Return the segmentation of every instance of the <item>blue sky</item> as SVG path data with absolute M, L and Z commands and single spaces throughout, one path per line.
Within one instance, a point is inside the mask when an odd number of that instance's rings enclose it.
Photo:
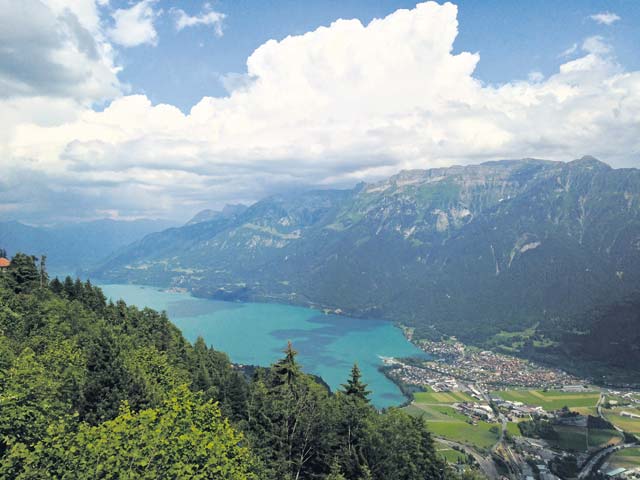
M 375 0 L 310 1 L 188 0 L 23 0 L 5 2 L 0 14 L 0 157 L 3 169 L 0 178 L 0 220 L 13 219 L 41 223 L 110 217 L 115 219 L 160 218 L 185 220 L 203 208 L 220 208 L 226 203 L 251 203 L 268 195 L 303 188 L 343 188 L 388 177 L 404 169 L 421 169 L 529 156 L 566 162 L 590 154 L 616 167 L 640 167 L 640 2 L 636 0 L 596 1 L 462 1 L 452 4 Z
M 217 37 L 208 25 L 177 32 L 170 10 L 177 5 L 192 16 L 202 11 L 204 1 L 188 0 L 179 2 L 161 1 L 154 7 L 163 11 L 156 22 L 159 38 L 157 46 L 143 45 L 121 51 L 123 70 L 121 78 L 130 84 L 133 92 L 144 93 L 156 103 L 163 102 L 174 104 L 187 111 L 204 96 L 221 96 L 227 93 L 219 77 L 230 72 L 244 73 L 246 58 L 259 46 L 270 39 L 280 40 L 289 35 L 299 35 L 330 23 L 339 18 L 357 18 L 366 24 L 374 18 L 381 18 L 400 8 L 413 8 L 417 2 L 384 0 L 300 1 L 221 0 L 212 4 L 213 9 L 226 15 L 223 24 L 224 36 Z M 517 79 L 526 79 L 530 72 L 539 71 L 546 76 L 555 71 L 568 57 L 561 54 L 588 36 L 601 35 L 613 46 L 619 61 L 629 69 L 640 69 L 640 2 L 634 0 L 606 1 L 561 1 L 539 0 L 533 1 L 465 0 L 457 1 L 460 31 L 454 45 L 455 51 L 479 52 L 481 58 L 474 75 L 486 83 L 502 83 Z M 589 17 L 600 12 L 613 12 L 621 18 L 612 25 L 598 24 Z M 110 2 L 114 6 L 127 6 L 129 2 Z

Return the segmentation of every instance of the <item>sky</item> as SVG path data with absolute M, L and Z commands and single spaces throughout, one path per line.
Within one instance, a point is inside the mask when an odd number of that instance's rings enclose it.
M 0 220 L 18 220 L 38 224 L 106 218 L 124 219 L 151 218 L 185 220 L 203 208 L 220 208 L 226 203 L 250 203 L 270 194 L 301 188 L 346 188 L 360 181 L 374 181 L 406 169 L 477 163 L 496 159 L 532 157 L 566 161 L 590 154 L 616 167 L 640 167 L 640 3 L 634 0 L 600 1 L 463 1 L 443 4 L 380 0 L 307 1 L 199 0 L 0 0 Z

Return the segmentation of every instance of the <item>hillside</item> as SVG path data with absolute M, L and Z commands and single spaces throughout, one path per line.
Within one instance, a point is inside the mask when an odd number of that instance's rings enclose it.
M 201 337 L 191 346 L 163 313 L 106 300 L 101 290 L 87 282 L 50 280 L 31 256 L 16 254 L 8 270 L 0 275 L 0 479 L 69 478 L 87 480 L 96 478 L 262 480 L 297 478 L 304 480 L 417 480 L 460 477 L 436 456 L 434 445 L 423 419 L 415 419 L 396 409 L 379 414 L 369 403 L 357 366 L 340 391 L 332 393 L 314 378 L 302 372 L 291 344 L 282 359 L 267 368 L 242 369 L 230 363 L 226 355 L 207 347 Z
M 95 273 L 109 280 L 185 287 L 201 296 L 288 302 L 334 308 L 356 315 L 389 319 L 416 327 L 417 336 L 456 335 L 467 342 L 486 343 L 502 331 L 519 331 L 552 321 L 558 324 L 596 306 L 618 301 L 640 289 L 640 171 L 636 169 L 614 169 L 590 156 L 568 163 L 529 159 L 494 162 L 479 165 L 404 172 L 375 184 L 361 184 L 351 190 L 324 190 L 266 198 L 238 214 L 151 234 L 113 257 Z

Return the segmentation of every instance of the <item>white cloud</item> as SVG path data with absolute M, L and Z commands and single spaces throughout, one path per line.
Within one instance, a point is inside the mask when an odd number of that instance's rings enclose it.
M 590 16 L 591 19 L 600 24 L 603 24 L 608 26 L 613 24 L 621 19 L 617 14 L 610 12 L 602 12 L 600 13 L 594 14 Z
M 114 22 L 114 27 L 108 30 L 109 36 L 113 42 L 125 47 L 133 47 L 145 44 L 153 45 L 157 45 L 158 37 L 154 24 L 157 14 L 153 9 L 153 5 L 156 0 L 144 0 L 139 2 L 127 9 L 117 9 L 112 15 Z
M 579 49 L 578 43 L 574 43 L 569 47 L 563 51 L 560 55 L 560 57 L 568 57 L 572 55 L 578 51 Z
M 537 71 L 530 71 L 528 75 L 528 80 L 533 83 L 538 83 L 544 80 L 544 76 L 541 72 Z
M 175 26 L 179 32 L 185 28 L 203 25 L 213 26 L 216 36 L 221 37 L 223 34 L 223 22 L 225 15 L 219 12 L 213 11 L 210 4 L 206 3 L 203 10 L 200 14 L 192 16 L 188 15 L 183 9 L 172 9 L 172 11 L 176 16 Z
M 585 39 L 582 45 L 582 48 L 585 52 L 598 55 L 605 55 L 611 52 L 612 48 L 601 36 L 592 36 Z
M 456 6 L 429 2 L 362 25 L 358 20 L 340 20 L 311 32 L 263 44 L 248 58 L 246 73 L 228 76 L 229 96 L 221 98 L 204 97 L 187 115 L 171 105 L 154 105 L 143 95 L 117 97 L 104 111 L 58 105 L 58 118 L 49 113 L 45 121 L 11 109 L 10 103 L 0 101 L 0 113 L 8 110 L 15 120 L 10 134 L 0 138 L 0 154 L 10 162 L 0 183 L 0 203 L 20 204 L 23 215 L 39 216 L 55 210 L 66 215 L 94 215 L 96 210 L 113 210 L 124 216 L 163 216 L 184 217 L 201 207 L 232 201 L 250 201 L 283 189 L 308 185 L 343 186 L 392 174 L 403 168 L 420 168 L 472 163 L 491 159 L 533 157 L 569 160 L 589 153 L 619 166 L 637 162 L 640 147 L 640 72 L 624 72 L 601 37 L 584 40 L 582 53 L 545 78 L 535 72 L 529 80 L 488 87 L 473 77 L 480 55 L 466 52 L 452 53 L 458 30 Z

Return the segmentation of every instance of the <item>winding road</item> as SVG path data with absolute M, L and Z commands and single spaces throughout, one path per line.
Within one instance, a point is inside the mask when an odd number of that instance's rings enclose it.
M 462 449 L 466 453 L 472 456 L 479 464 L 480 468 L 487 477 L 491 479 L 495 479 L 499 478 L 498 471 L 495 464 L 491 458 L 487 458 L 481 455 L 473 449 L 463 444 L 462 444 L 441 438 L 436 438 L 437 441 L 441 443 L 451 447 L 455 446 Z
M 582 468 L 578 476 L 578 479 L 583 479 L 587 477 L 592 471 L 595 465 L 602 459 L 617 451 L 627 448 L 638 447 L 638 445 L 634 443 L 628 443 L 626 444 L 609 447 L 599 452 L 592 457 Z

